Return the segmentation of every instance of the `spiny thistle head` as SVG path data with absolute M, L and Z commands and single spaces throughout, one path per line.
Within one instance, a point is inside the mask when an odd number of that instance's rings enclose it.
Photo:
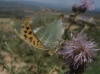
M 86 8 L 91 11 L 94 9 L 94 1 L 92 0 L 81 0 L 79 1 L 83 4 L 79 7 L 82 8 L 84 8 L 82 9 Z
M 97 45 L 91 38 L 90 41 L 86 34 L 80 33 L 77 34 L 73 35 L 72 33 L 71 36 L 71 40 L 70 41 L 66 41 L 62 43 L 62 46 L 59 52 L 58 53 L 63 55 L 66 61 L 66 63 L 69 63 L 70 65 L 70 70 L 74 72 L 72 73 L 76 73 L 75 74 L 79 72 L 80 71 L 84 72 L 83 71 L 85 70 L 87 64 L 92 62 L 93 59 L 95 55 L 95 51 L 99 49 L 95 49 L 97 48 Z

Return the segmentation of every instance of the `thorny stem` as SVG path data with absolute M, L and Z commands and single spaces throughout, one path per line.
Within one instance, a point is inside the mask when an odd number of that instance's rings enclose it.
M 77 13 L 76 13 L 72 20 L 72 22 L 70 22 L 70 24 L 67 29 L 65 29 L 64 35 L 67 35 L 68 30 L 69 30 L 73 23 L 73 22 L 77 16 L 78 15 L 81 13 L 79 12 Z

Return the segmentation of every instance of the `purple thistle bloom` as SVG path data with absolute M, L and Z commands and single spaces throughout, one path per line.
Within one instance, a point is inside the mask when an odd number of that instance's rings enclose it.
M 82 20 L 86 21 L 90 19 L 89 18 L 85 16 L 82 16 L 81 19 Z
M 94 41 L 93 43 L 93 40 L 89 40 L 89 38 L 85 35 L 87 34 L 79 33 L 75 35 L 71 34 L 71 40 L 69 41 L 64 41 L 62 44 L 61 50 L 57 53 L 64 55 L 63 56 L 65 57 L 66 63 L 69 63 L 73 68 L 73 69 L 77 70 L 75 69 L 79 69 L 79 67 L 80 67 L 84 68 L 82 66 L 86 67 L 87 64 L 91 63 L 94 57 L 95 53 L 95 51 L 96 51 L 100 49 L 96 49 L 97 45 Z
M 91 17 L 89 18 L 85 16 L 84 15 L 81 19 L 81 20 L 86 21 L 91 23 L 95 23 L 94 18 Z
M 94 1 L 90 0 L 80 0 L 80 2 L 83 3 L 81 4 L 86 6 L 88 10 L 92 11 L 94 8 Z

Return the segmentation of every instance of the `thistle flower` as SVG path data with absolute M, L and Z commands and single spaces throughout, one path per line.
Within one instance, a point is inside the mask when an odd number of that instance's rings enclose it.
M 85 16 L 82 16 L 81 19 L 82 20 L 86 21 L 90 19 L 89 18 Z
M 91 26 L 95 26 L 95 21 L 93 17 L 87 18 L 89 17 L 84 16 L 79 19 L 84 22 L 88 25 Z
M 61 49 L 58 53 L 63 55 L 65 58 L 66 62 L 64 63 L 69 63 L 70 64 L 70 68 L 71 72 L 75 73 L 76 74 L 83 72 L 84 72 L 87 65 L 87 64 L 91 63 L 95 54 L 95 51 L 99 49 L 96 49 L 97 45 L 94 41 L 93 43 L 93 40 L 89 40 L 89 38 L 85 35 L 87 34 L 79 33 L 75 35 L 71 34 L 71 40 L 70 41 L 66 41 L 62 43 L 62 45 Z
M 80 2 L 83 3 L 81 4 L 86 6 L 88 10 L 92 11 L 94 8 L 94 1 L 92 0 L 80 0 Z

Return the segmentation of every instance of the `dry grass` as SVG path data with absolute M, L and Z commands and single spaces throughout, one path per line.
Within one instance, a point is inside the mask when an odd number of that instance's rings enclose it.
M 13 30 L 10 24 L 11 19 L 9 18 L 0 18 L 0 30 L 5 31 L 3 32 L 13 31 Z

